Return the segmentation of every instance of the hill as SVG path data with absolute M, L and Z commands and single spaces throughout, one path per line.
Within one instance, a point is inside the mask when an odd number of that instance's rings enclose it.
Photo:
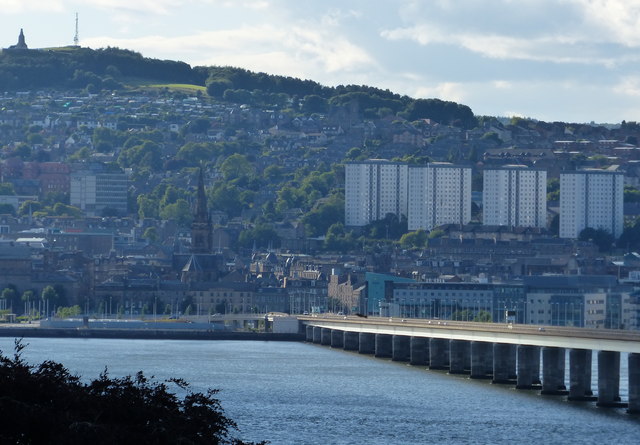
M 213 66 L 209 67 L 193 67 L 183 62 L 147 58 L 136 52 L 117 48 L 94 49 L 77 47 L 64 47 L 34 50 L 3 50 L 0 54 L 0 91 L 8 91 L 42 89 L 86 89 L 90 92 L 138 87 L 145 85 L 190 85 L 205 87 L 210 96 L 219 100 L 240 103 L 258 103 L 262 101 L 284 105 L 295 98 L 299 101 L 304 111 L 322 113 L 332 106 L 350 106 L 366 117 L 379 117 L 398 114 L 410 120 L 429 119 L 440 123 L 467 128 L 473 128 L 477 122 L 473 112 L 468 106 L 436 99 L 415 99 L 377 88 L 366 86 L 351 85 L 332 87 L 324 86 L 314 81 L 252 72 L 241 68 Z

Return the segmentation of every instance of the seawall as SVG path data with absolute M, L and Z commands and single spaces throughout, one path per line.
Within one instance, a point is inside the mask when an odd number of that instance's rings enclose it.
M 155 329 L 101 329 L 79 328 L 46 328 L 34 327 L 4 328 L 0 327 L 0 337 L 31 338 L 98 338 L 121 339 L 152 339 L 175 340 L 218 340 L 263 341 L 305 341 L 305 334 L 281 333 L 212 331 L 194 330 L 179 330 L 173 329 L 169 330 Z

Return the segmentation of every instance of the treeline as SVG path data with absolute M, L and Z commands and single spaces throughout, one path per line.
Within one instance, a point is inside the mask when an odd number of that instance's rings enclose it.
M 273 106 L 277 108 L 287 108 L 306 113 L 326 113 L 341 108 L 370 119 L 396 115 L 409 120 L 429 119 L 442 124 L 471 128 L 477 125 L 476 117 L 468 106 L 437 99 L 415 99 L 378 88 L 359 85 L 324 86 L 315 81 L 248 71 L 240 68 L 215 66 L 207 67 L 193 67 L 183 62 L 146 58 L 134 51 L 110 47 L 96 50 L 88 48 L 66 47 L 47 50 L 3 50 L 0 54 L 0 91 L 28 90 L 42 88 L 57 88 L 86 89 L 90 92 L 122 89 L 133 79 L 160 82 L 206 86 L 208 95 L 218 100 L 260 106 Z
M 141 78 L 180 83 L 190 83 L 204 85 L 207 75 L 206 70 L 192 68 L 186 63 L 173 61 L 145 58 L 140 54 L 133 51 L 111 48 L 97 49 L 69 47 L 49 50 L 5 50 L 0 53 L 0 89 L 5 91 L 40 88 L 85 88 L 90 82 L 100 88 L 116 89 L 123 86 L 119 82 L 125 77 Z M 101 85 L 104 81 L 108 85 Z

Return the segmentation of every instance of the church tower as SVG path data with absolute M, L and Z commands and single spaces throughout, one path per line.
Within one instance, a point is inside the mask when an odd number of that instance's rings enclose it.
M 199 174 L 194 219 L 191 228 L 191 236 L 192 240 L 191 253 L 198 254 L 208 254 L 212 252 L 213 244 L 213 236 L 211 220 L 207 207 L 204 185 L 203 170 L 201 166 Z

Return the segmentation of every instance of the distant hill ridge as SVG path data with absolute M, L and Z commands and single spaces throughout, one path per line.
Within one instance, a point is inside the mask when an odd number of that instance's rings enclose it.
M 215 66 L 207 67 L 192 67 L 185 62 L 147 58 L 134 51 L 111 47 L 100 49 L 70 47 L 30 50 L 3 50 L 0 54 L 0 91 L 13 91 L 45 88 L 62 89 L 87 89 L 91 92 L 122 89 L 127 85 L 159 83 L 191 84 L 206 87 L 210 96 L 232 102 L 242 102 L 257 91 L 270 94 L 283 94 L 305 100 L 306 112 L 323 112 L 328 105 L 342 106 L 356 102 L 361 112 L 372 117 L 399 113 L 409 120 L 428 118 L 440 123 L 472 128 L 477 124 L 474 114 L 468 106 L 437 99 L 414 99 L 374 87 L 354 85 L 327 87 L 310 80 L 252 72 L 241 68 Z

